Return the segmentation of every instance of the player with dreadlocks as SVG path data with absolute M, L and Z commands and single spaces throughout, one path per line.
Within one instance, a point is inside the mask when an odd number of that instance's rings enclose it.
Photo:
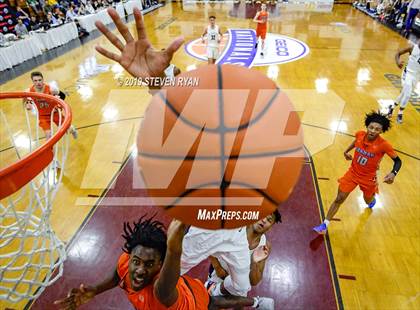
M 73 288 L 65 298 L 55 302 L 61 309 L 72 310 L 88 302 L 97 295 L 119 285 L 126 293 L 128 298 L 135 308 L 139 310 L 161 310 L 165 309 L 176 310 L 197 310 L 255 306 L 260 304 L 258 296 L 254 298 L 238 297 L 210 297 L 201 281 L 185 275 L 180 276 L 180 265 L 183 239 L 187 226 L 176 220 L 172 221 L 168 229 L 167 236 L 164 231 L 164 227 L 162 223 L 151 218 L 146 220 L 144 215 L 138 222 L 134 223 L 134 227 L 128 223 L 124 223 L 124 234 L 122 235 L 125 240 L 123 251 L 118 261 L 117 266 L 113 274 L 96 286 L 86 286 L 82 283 L 79 288 Z M 261 309 L 270 309 L 263 307 L 257 307 Z
M 390 184 L 394 183 L 394 179 L 401 167 L 402 163 L 390 143 L 383 139 L 380 134 L 389 130 L 390 126 L 390 122 L 388 118 L 378 113 L 373 112 L 366 115 L 365 124 L 367 131 L 358 131 L 355 136 L 355 139 L 349 147 L 345 150 L 344 154 L 345 160 L 352 160 L 352 163 L 345 175 L 338 180 L 339 186 L 337 196 L 331 205 L 324 222 L 313 228 L 318 234 L 326 234 L 328 224 L 337 212 L 341 204 L 345 201 L 348 196 L 358 185 L 362 191 L 364 199 L 369 208 L 373 208 L 376 202 L 375 193 L 378 193 L 378 185 L 376 175 L 382 157 L 386 154 L 395 162 L 391 172 L 385 176 L 384 182 Z M 355 147 L 354 158 L 349 152 Z

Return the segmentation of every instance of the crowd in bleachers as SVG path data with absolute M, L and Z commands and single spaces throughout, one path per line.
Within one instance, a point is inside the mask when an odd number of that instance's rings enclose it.
M 18 2 L 18 4 L 15 8 L 15 18 L 17 23 L 14 29 L 16 34 L 18 37 L 26 34 L 30 31 L 35 31 L 41 29 L 46 30 L 64 23 L 72 21 L 76 22 L 80 35 L 85 35 L 89 34 L 78 24 L 77 18 L 84 15 L 93 14 L 97 11 L 110 6 L 114 6 L 123 0 L 27 0 Z M 143 9 L 146 9 L 151 6 L 157 4 L 157 0 L 142 0 Z
M 420 0 L 356 0 L 353 5 L 375 18 L 393 27 L 401 30 L 403 34 L 407 34 L 413 30 L 413 25 L 420 9 Z

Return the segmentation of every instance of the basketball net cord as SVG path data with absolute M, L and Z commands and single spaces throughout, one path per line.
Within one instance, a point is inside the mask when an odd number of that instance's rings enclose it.
M 13 302 L 36 298 L 42 293 L 47 286 L 55 282 L 63 274 L 63 264 L 66 258 L 65 246 L 62 241 L 57 238 L 50 224 L 50 216 L 52 208 L 52 202 L 56 194 L 63 175 L 63 171 L 68 149 L 68 133 L 53 146 L 53 160 L 41 173 L 15 193 L 0 201 L 0 298 Z M 36 106 L 32 104 L 33 112 L 36 117 L 36 122 L 33 136 L 32 132 L 29 112 L 25 107 L 29 153 L 38 148 L 41 141 L 38 126 L 39 116 Z M 3 111 L 0 109 L 1 120 L 4 124 L 11 143 L 19 161 L 25 154 L 21 152 Z M 58 127 L 61 127 L 63 119 L 59 109 L 55 108 L 51 114 L 51 137 L 56 133 L 53 120 L 55 113 L 58 114 Z

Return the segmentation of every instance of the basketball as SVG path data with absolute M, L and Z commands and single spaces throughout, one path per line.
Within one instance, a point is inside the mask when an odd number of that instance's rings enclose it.
M 258 71 L 231 65 L 209 65 L 180 75 L 176 82 L 178 86 L 164 88 L 154 96 L 147 110 L 138 135 L 138 165 L 149 195 L 155 205 L 165 208 L 169 215 L 191 225 L 208 229 L 231 228 L 241 227 L 257 221 L 271 213 L 288 198 L 300 174 L 304 154 L 302 132 L 299 119 L 286 95 L 278 89 L 275 83 Z M 196 81 L 195 85 L 187 86 L 188 81 Z

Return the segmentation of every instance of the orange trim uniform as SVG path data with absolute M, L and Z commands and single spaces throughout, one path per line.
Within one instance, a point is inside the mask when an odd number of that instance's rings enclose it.
M 55 104 L 46 100 L 40 99 L 31 98 L 34 102 L 37 107 L 39 116 L 39 126 L 44 130 L 50 130 L 51 128 L 51 118 L 52 110 L 54 109 L 55 105 Z M 44 84 L 44 88 L 42 92 L 42 93 L 52 95 L 52 93 L 49 85 L 48 84 Z M 58 127 L 59 123 L 59 117 L 58 113 L 56 113 L 55 112 L 53 120 L 54 122 Z M 30 87 L 29 92 L 36 92 L 36 90 L 34 86 Z
M 364 131 L 360 131 L 356 133 L 355 150 L 351 166 L 344 176 L 339 179 L 339 190 L 346 193 L 350 193 L 358 184 L 365 197 L 371 197 L 376 193 L 378 193 L 378 186 L 376 173 L 379 168 L 380 162 L 385 154 L 389 155 L 391 158 L 395 158 L 397 155 L 390 143 L 381 137 L 379 136 L 373 141 L 368 141 L 366 136 L 368 132 Z
M 258 23 L 257 25 L 256 34 L 257 38 L 260 37 L 264 40 L 266 38 L 267 26 L 268 12 L 266 11 L 260 11 L 259 15 L 257 19 L 261 21 L 261 20 L 266 22 L 262 23 Z
M 203 284 L 200 280 L 184 275 L 180 277 L 176 286 L 178 293 L 178 300 L 169 308 L 162 305 L 154 295 L 154 282 L 157 280 L 158 276 L 154 279 L 153 283 L 138 291 L 132 290 L 128 271 L 128 266 L 130 257 L 127 253 L 123 253 L 120 257 L 118 263 L 117 272 L 121 280 L 120 286 L 125 290 L 128 298 L 135 308 L 139 310 L 187 310 L 203 310 L 208 309 L 209 300 L 209 296 Z

